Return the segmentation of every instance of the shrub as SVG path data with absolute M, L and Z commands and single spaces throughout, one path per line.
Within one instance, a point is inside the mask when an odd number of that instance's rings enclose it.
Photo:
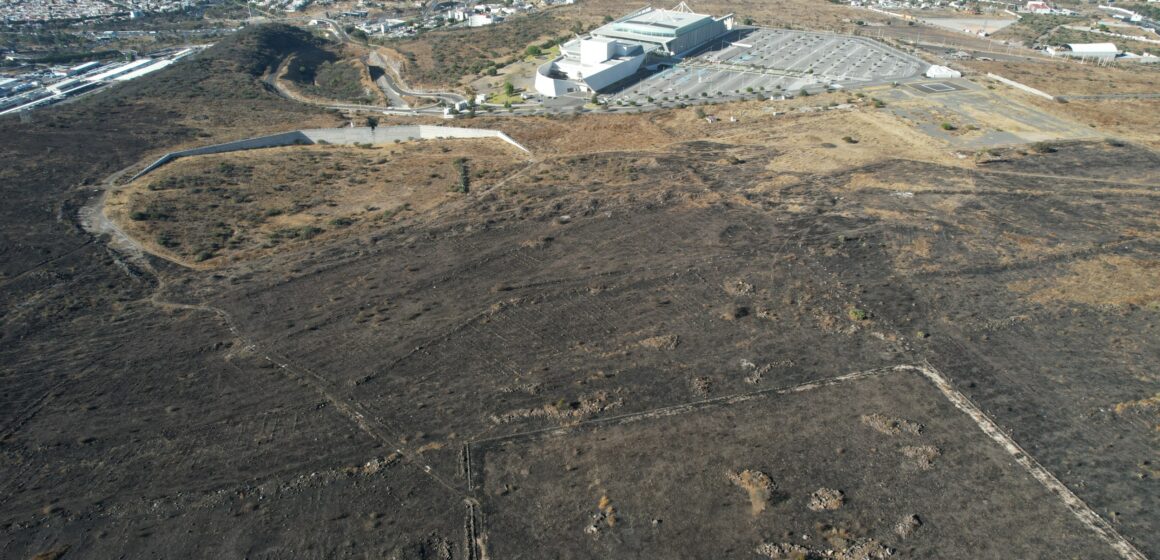
M 156 235 L 156 242 L 160 245 L 167 248 L 173 248 L 179 246 L 180 242 L 174 238 L 170 232 L 163 231 Z
M 956 130 L 956 127 L 952 124 L 948 122 L 943 122 L 940 126 L 943 130 L 950 131 Z
M 459 179 L 457 184 L 453 191 L 466 194 L 465 193 L 469 192 L 470 177 L 466 158 L 457 158 L 454 163 L 459 173 Z
M 848 318 L 853 321 L 860 321 L 864 320 L 868 318 L 868 313 L 864 310 L 853 306 L 847 309 L 847 314 Z
M 841 139 L 845 142 L 851 144 L 856 144 L 860 141 L 850 136 L 845 136 Z

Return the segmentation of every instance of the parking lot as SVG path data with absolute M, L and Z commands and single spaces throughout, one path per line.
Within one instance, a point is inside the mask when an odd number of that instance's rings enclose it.
M 725 98 L 758 94 L 776 95 L 806 89 L 814 93 L 831 86 L 846 88 L 894 82 L 920 76 L 928 65 L 915 57 L 869 39 L 850 36 L 777 29 L 743 29 L 715 42 L 671 68 L 637 82 L 612 97 L 615 101 L 644 103 L 650 98 L 658 100 Z

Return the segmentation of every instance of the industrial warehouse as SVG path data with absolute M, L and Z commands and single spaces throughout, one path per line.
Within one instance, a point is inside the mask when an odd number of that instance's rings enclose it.
M 635 74 L 650 55 L 659 59 L 679 58 L 730 32 L 733 28 L 733 14 L 717 18 L 695 13 L 683 2 L 672 10 L 658 9 L 647 7 L 598 28 L 585 37 L 572 40 L 562 45 L 560 57 L 540 67 L 535 78 L 536 91 L 548 97 L 557 97 L 568 93 L 600 91 Z

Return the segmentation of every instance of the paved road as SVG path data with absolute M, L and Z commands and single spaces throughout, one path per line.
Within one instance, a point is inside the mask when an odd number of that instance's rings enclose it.
M 407 107 L 406 103 L 402 101 L 402 96 L 406 96 L 433 99 L 444 102 L 450 105 L 467 101 L 466 97 L 452 92 L 439 92 L 413 91 L 404 89 L 394 80 L 393 74 L 398 69 L 379 53 L 372 51 L 368 57 L 367 64 L 382 69 L 383 74 L 376 82 L 391 99 L 393 104 L 396 103 L 395 97 L 399 98 L 399 104 L 403 107 Z

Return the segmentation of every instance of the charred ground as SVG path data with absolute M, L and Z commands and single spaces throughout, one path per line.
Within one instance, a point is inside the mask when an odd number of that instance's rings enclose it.
M 1053 144 L 1049 149 L 1003 149 L 985 157 L 984 164 L 914 148 L 909 159 L 880 159 L 858 151 L 872 138 L 894 148 L 878 116 L 855 117 L 846 126 L 861 128 L 859 147 L 840 147 L 842 117 L 796 116 L 785 128 L 814 123 L 814 138 L 751 121 L 685 136 L 687 114 L 487 123 L 542 147 L 536 158 L 502 182 L 452 197 L 403 222 L 385 224 L 195 272 L 159 258 L 144 267 L 107 249 L 76 226 L 76 210 L 92 190 L 85 185 L 136 162 L 164 144 L 193 142 L 195 108 L 163 111 L 149 92 L 124 92 L 122 114 L 138 126 L 80 135 L 81 125 L 122 105 L 75 104 L 12 127 L 5 208 L 1 549 L 5 555 L 492 558 L 536 557 L 773 557 L 882 554 L 888 547 L 898 557 L 1118 557 L 1101 538 L 926 378 L 890 369 L 900 364 L 924 364 L 972 402 L 1143 554 L 1156 555 L 1157 175 L 1160 155 L 1123 141 Z M 246 94 L 225 103 L 244 116 L 256 106 L 265 125 L 331 118 L 278 101 L 259 84 L 276 59 L 245 72 Z M 604 152 L 555 131 L 612 134 Z M 112 154 L 80 149 L 84 138 L 116 147 Z

